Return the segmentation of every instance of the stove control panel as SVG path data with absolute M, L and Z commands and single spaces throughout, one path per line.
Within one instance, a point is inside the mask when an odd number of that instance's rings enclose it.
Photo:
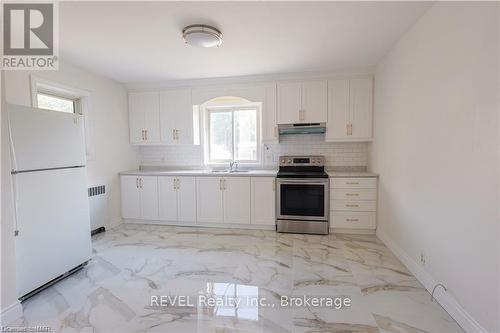
M 325 165 L 325 160 L 324 156 L 281 156 L 279 165 L 282 166 L 318 166 L 320 167 Z

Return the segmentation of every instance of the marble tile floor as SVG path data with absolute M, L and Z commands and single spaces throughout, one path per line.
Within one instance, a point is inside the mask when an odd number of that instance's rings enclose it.
M 371 235 L 344 235 L 332 234 L 327 236 L 279 234 L 272 231 L 183 227 L 125 224 L 93 237 L 93 258 L 84 269 L 23 302 L 23 317 L 14 325 L 19 326 L 49 325 L 54 331 L 71 332 L 327 332 L 349 333 L 354 332 L 380 333 L 463 332 L 460 328 L 438 304 L 430 301 L 430 296 L 416 279 L 376 237 Z M 290 306 L 293 296 L 296 301 Z

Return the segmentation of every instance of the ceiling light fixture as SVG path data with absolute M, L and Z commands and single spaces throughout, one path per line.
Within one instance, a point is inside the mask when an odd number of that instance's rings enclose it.
M 207 48 L 215 47 L 219 47 L 222 43 L 222 33 L 217 29 L 211 26 L 199 24 L 191 25 L 185 27 L 182 31 L 182 35 L 185 43 L 193 46 Z

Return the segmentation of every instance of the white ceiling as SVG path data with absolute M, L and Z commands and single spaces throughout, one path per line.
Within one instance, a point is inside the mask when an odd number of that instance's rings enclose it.
M 432 4 L 425 2 L 200 2 L 60 2 L 60 54 L 62 59 L 122 82 L 132 83 L 200 78 L 314 71 L 332 71 L 340 69 L 373 66 L 425 11 Z M 210 24 L 222 30 L 224 35 L 222 47 L 216 49 L 201 49 L 185 45 L 180 33 L 184 26 L 196 23 Z

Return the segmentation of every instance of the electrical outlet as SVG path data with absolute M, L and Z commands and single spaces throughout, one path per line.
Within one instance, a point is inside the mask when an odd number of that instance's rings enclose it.
M 420 254 L 420 264 L 423 266 L 425 266 L 426 262 L 426 257 L 424 253 L 422 251 Z

